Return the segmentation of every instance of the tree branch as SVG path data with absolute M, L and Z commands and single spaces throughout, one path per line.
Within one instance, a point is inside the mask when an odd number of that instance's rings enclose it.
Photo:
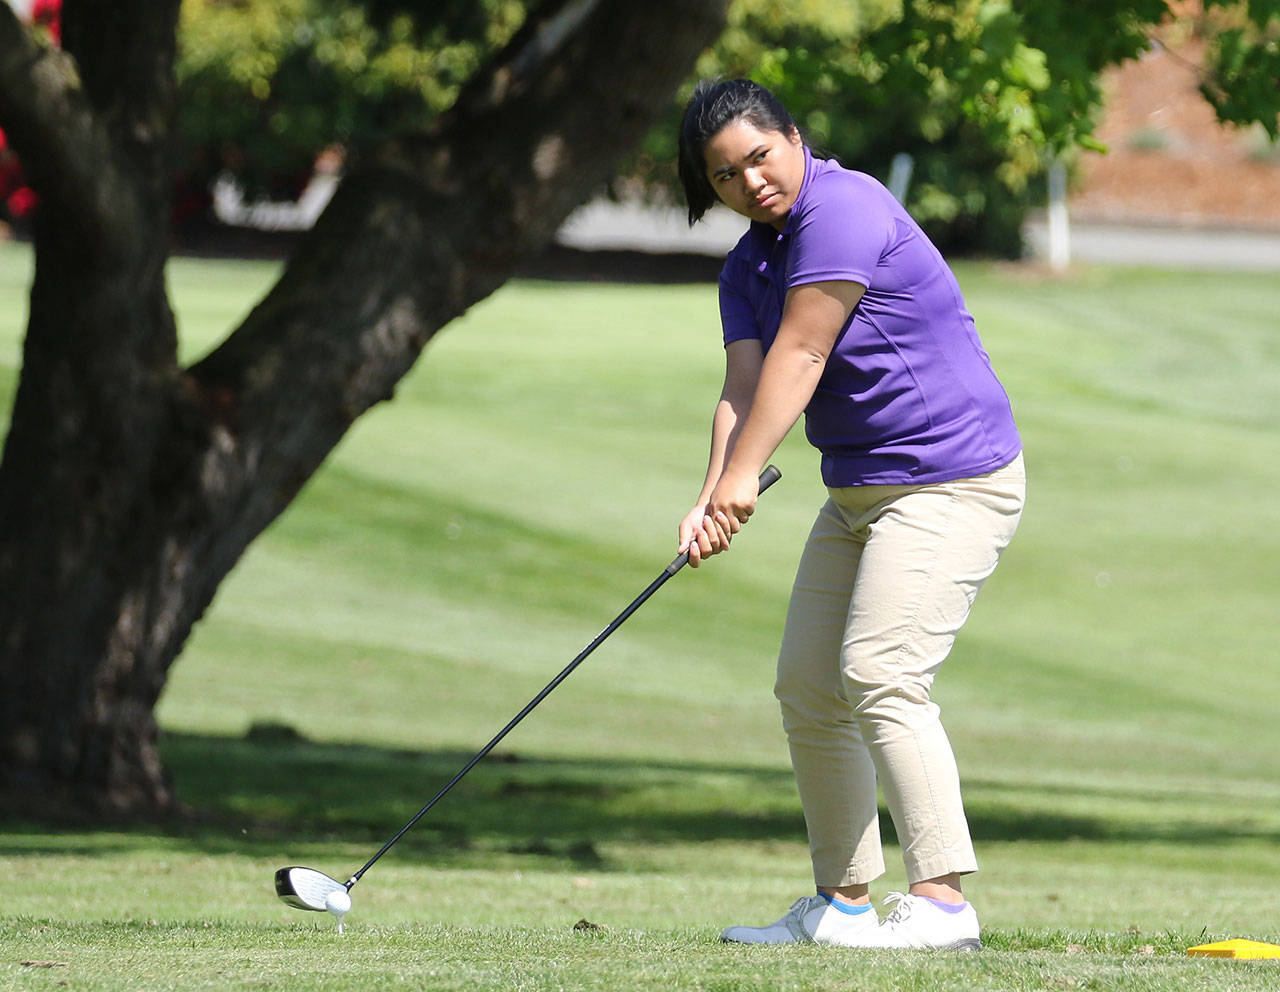
M 535 27 L 491 62 L 467 97 L 432 133 L 373 149 L 352 171 L 271 292 L 226 343 L 189 372 L 191 387 L 217 422 L 221 445 L 203 476 L 235 490 L 247 473 L 270 491 L 278 513 L 357 417 L 390 394 L 436 331 L 509 279 L 518 262 L 548 244 L 568 213 L 604 184 L 619 160 L 663 113 L 699 54 L 723 26 L 726 0 L 649 0 L 571 0 L 556 5 L 543 35 Z
M 453 106 L 445 116 L 446 120 L 475 116 L 515 95 L 575 31 L 581 29 L 588 16 L 601 4 L 601 0 L 550 0 L 531 12 L 520 29 L 463 88 Z
M 111 4 L 66 0 L 63 10 L 63 50 L 49 46 L 18 20 L 9 4 L 0 4 L 0 121 L 22 161 L 25 175 L 61 223 L 47 228 L 74 242 L 77 253 L 91 252 L 102 260 L 127 258 L 132 249 L 129 233 L 147 216 L 166 209 L 170 182 L 168 157 L 175 89 L 172 71 L 179 0 L 117 0 Z
M 441 117 L 431 135 L 382 150 L 378 160 L 389 168 L 406 168 L 438 192 L 450 191 L 466 204 L 479 200 L 501 213 L 505 206 L 519 230 L 514 241 L 503 243 L 500 236 L 469 238 L 474 242 L 489 242 L 483 253 L 468 259 L 482 269 L 498 264 L 504 268 L 549 241 L 567 214 L 609 178 L 623 152 L 634 147 L 666 108 L 699 54 L 724 25 L 725 0 L 700 0 L 694 3 L 665 0 L 639 5 L 622 0 L 570 0 L 553 6 L 529 31 L 516 38 L 464 91 L 455 107 Z M 484 171 L 471 167 L 477 160 L 486 162 Z
M 176 84 L 173 71 L 180 0 L 64 0 L 62 15 L 62 47 L 76 58 L 87 97 L 109 126 L 118 143 L 133 154 L 152 156 L 141 163 L 145 170 L 161 172 L 160 179 L 166 190 L 170 180 L 168 154 L 175 108 Z
M 21 22 L 8 4 L 0 4 L 0 125 L 21 158 L 28 181 L 46 199 L 65 205 L 66 210 L 88 217 L 98 216 L 102 207 L 98 193 L 111 160 L 110 136 L 100 125 L 82 87 L 76 62 L 66 53 L 43 43 Z

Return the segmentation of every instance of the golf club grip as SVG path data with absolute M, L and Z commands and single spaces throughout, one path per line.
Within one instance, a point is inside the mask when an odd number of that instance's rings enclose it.
M 762 494 L 770 487 L 781 478 L 781 472 L 776 466 L 769 464 L 759 476 L 758 485 L 758 494 Z M 689 554 L 687 550 L 678 555 L 667 567 L 666 571 L 669 575 L 673 575 L 686 565 L 689 559 Z
M 608 637 L 689 560 L 687 552 L 679 556 L 662 572 L 553 679 L 534 697 L 436 793 L 434 797 L 427 803 L 359 869 L 345 883 L 348 890 L 437 803 L 486 756 Z M 781 478 L 781 472 L 771 464 L 762 473 L 759 480 L 759 492 L 763 492 Z

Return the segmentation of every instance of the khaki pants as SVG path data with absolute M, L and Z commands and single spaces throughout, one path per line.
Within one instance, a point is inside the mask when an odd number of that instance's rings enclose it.
M 877 782 L 882 788 L 900 840 L 909 883 L 978 869 L 962 804 L 956 761 L 929 690 L 977 594 L 1015 532 L 1026 495 L 1022 456 L 1000 470 L 970 479 L 917 486 L 867 486 L 833 489 L 812 530 L 799 565 L 780 652 L 776 688 L 807 826 L 816 884 L 833 887 L 870 882 L 885 871 L 877 817 Z

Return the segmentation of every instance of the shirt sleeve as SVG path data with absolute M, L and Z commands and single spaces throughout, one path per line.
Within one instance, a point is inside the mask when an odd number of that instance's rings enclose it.
M 833 175 L 821 183 L 806 200 L 802 214 L 795 225 L 787 283 L 788 288 L 820 281 L 852 281 L 869 288 L 881 258 L 890 244 L 895 225 L 889 206 L 872 182 Z
M 735 341 L 752 338 L 758 339 L 762 336 L 755 311 L 750 301 L 735 281 L 732 274 L 732 264 L 727 264 L 721 273 L 719 284 L 719 298 L 723 337 L 725 346 Z

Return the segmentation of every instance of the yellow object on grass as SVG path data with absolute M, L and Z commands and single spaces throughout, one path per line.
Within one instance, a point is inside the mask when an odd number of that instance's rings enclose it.
M 1242 939 L 1233 939 L 1224 941 L 1188 948 L 1187 955 L 1239 959 L 1280 959 L 1280 945 Z

